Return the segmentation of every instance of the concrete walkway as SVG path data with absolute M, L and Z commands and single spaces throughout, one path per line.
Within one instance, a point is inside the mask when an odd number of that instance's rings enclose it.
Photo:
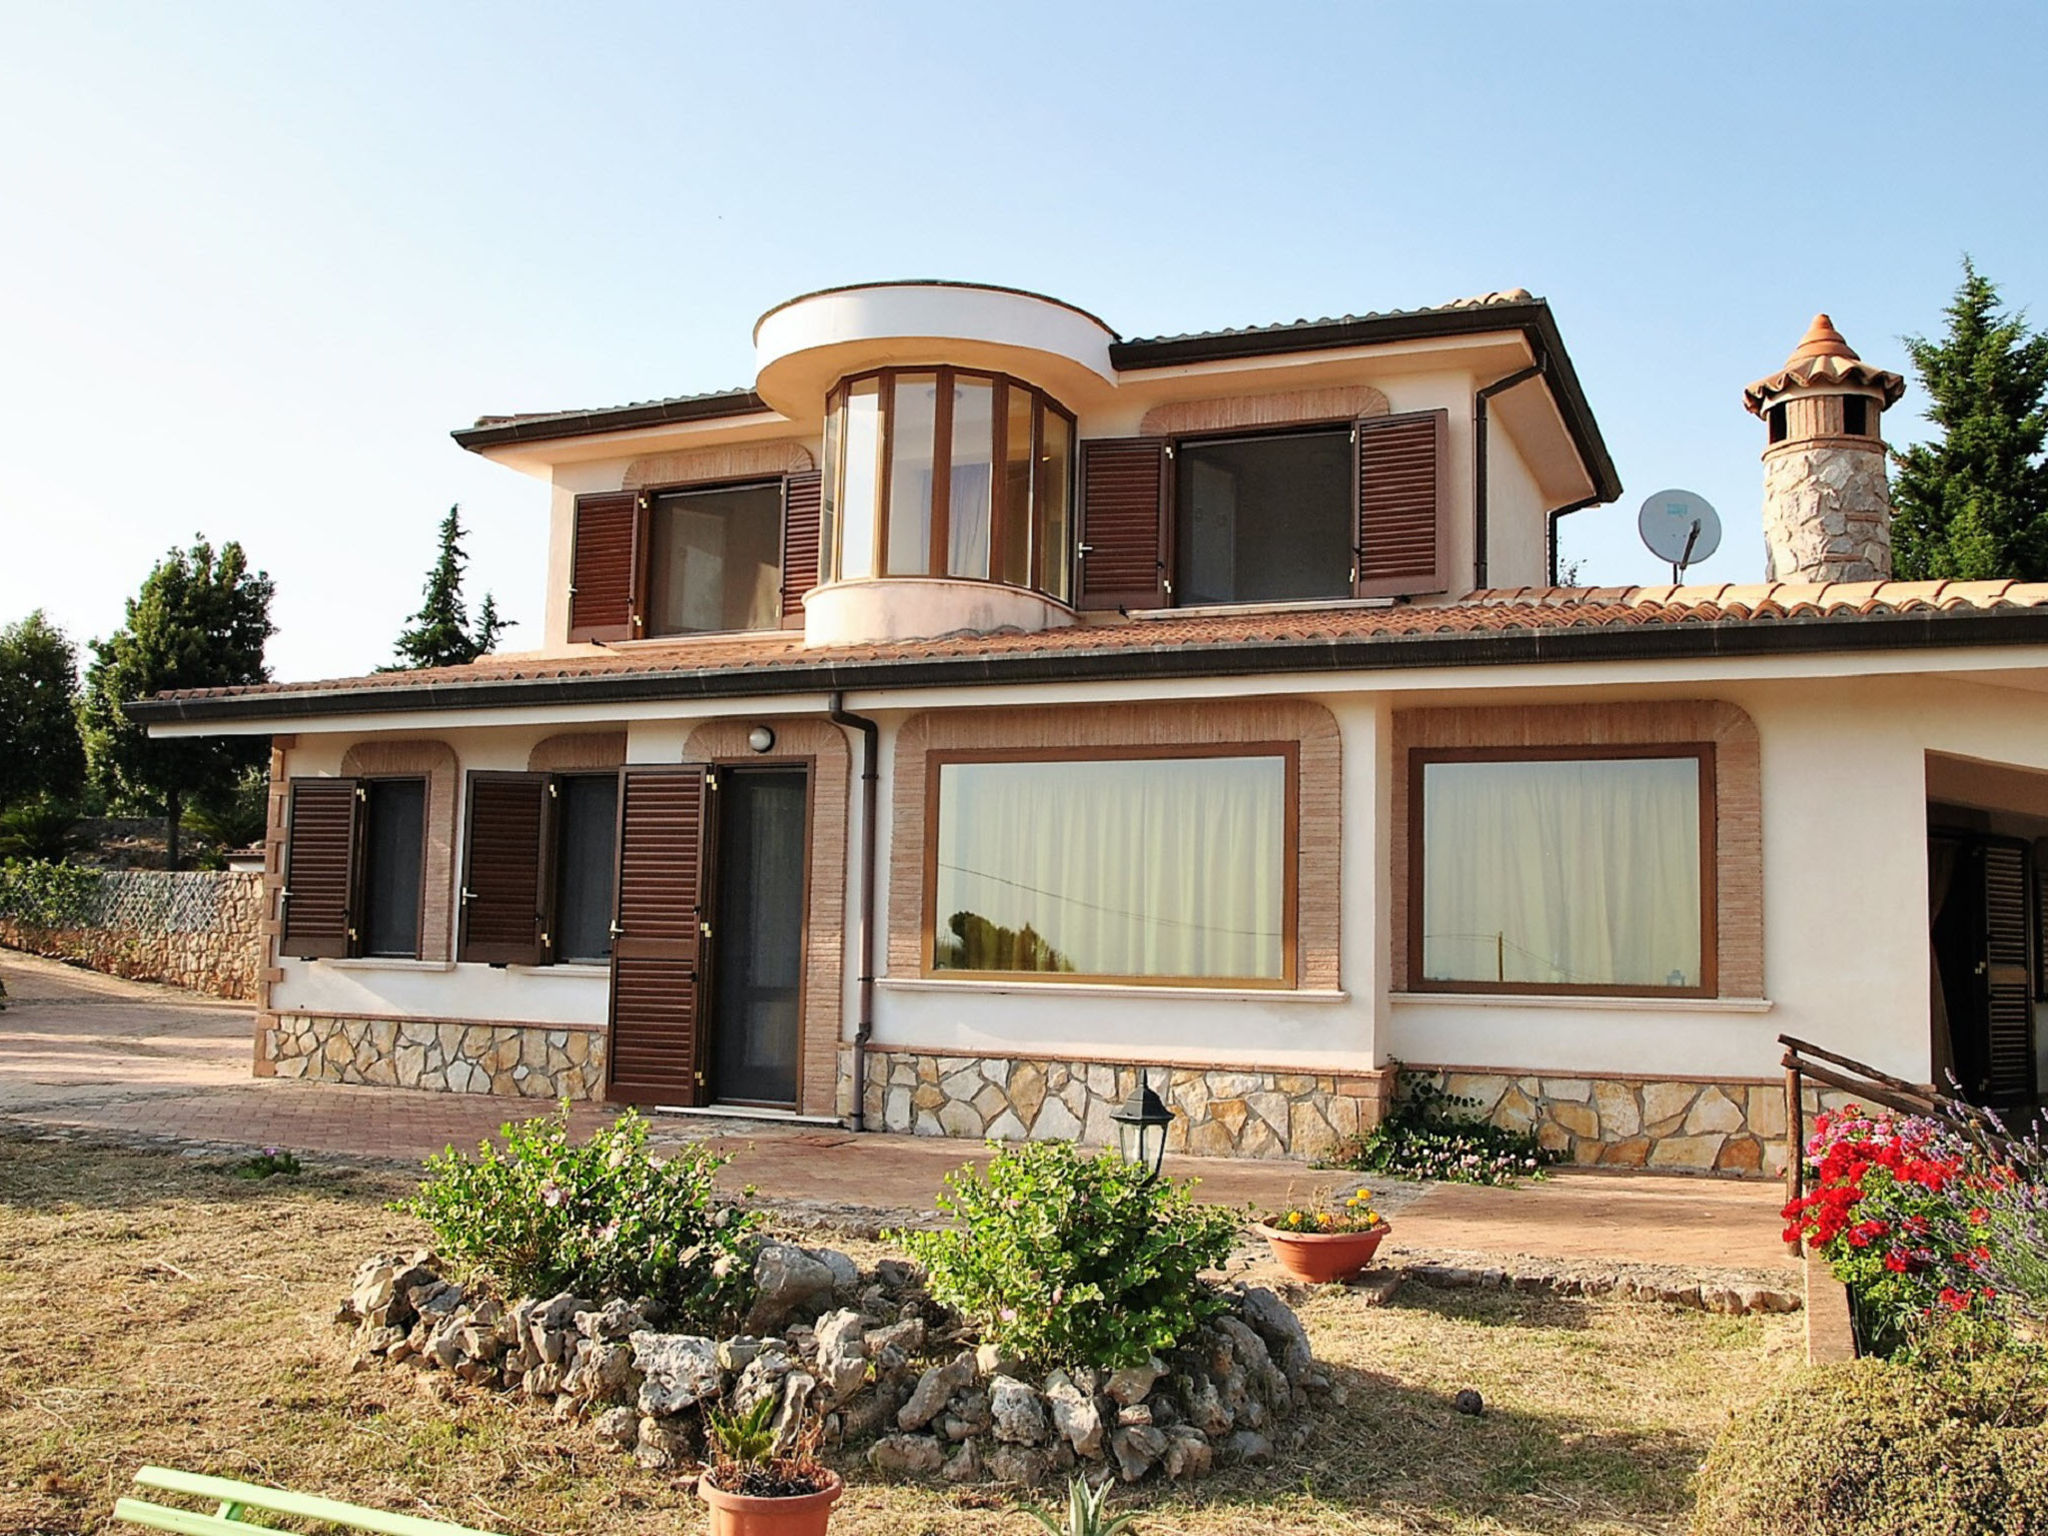
M 546 1111 L 548 1105 L 524 1101 L 252 1078 L 249 1005 L 208 1001 L 174 988 L 121 980 L 9 951 L 0 951 L 8 1008 L 0 1017 L 0 1118 L 39 1134 L 77 1134 L 231 1149 L 283 1146 L 304 1155 L 380 1159 L 412 1164 L 450 1144 L 472 1147 L 508 1120 Z M 1773 1183 L 1565 1170 L 1547 1181 L 1509 1190 L 1371 1180 L 1378 1202 L 1396 1224 L 1389 1250 L 1548 1258 L 1700 1270 L 1797 1271 L 1780 1240 L 1780 1189 Z M 943 1176 L 979 1151 L 961 1142 L 846 1132 L 832 1127 L 661 1115 L 656 1132 L 663 1141 L 707 1140 L 735 1154 L 728 1174 L 770 1200 L 849 1210 L 927 1213 Z M 1201 1179 L 1203 1195 L 1223 1203 L 1278 1207 L 1357 1180 L 1294 1162 L 1175 1158 L 1168 1171 Z M 571 1120 L 580 1131 L 610 1118 L 604 1107 L 581 1106 Z

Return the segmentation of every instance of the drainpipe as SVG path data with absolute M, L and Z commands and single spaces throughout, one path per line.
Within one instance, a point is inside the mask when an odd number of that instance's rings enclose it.
M 858 730 L 862 739 L 861 792 L 862 805 L 859 904 L 855 924 L 859 957 L 858 1012 L 852 1067 L 852 1109 L 849 1128 L 858 1133 L 864 1130 L 864 1106 L 865 1048 L 872 1035 L 874 984 L 873 942 L 878 802 L 878 726 L 871 720 L 844 710 L 844 693 L 834 691 L 828 717 L 835 725 Z
M 1548 586 L 1555 587 L 1559 585 L 1559 540 L 1561 519 L 1567 515 L 1602 503 L 1602 498 L 1596 493 L 1555 509 L 1546 514 L 1546 565 Z
M 1476 588 L 1485 589 L 1488 585 L 1488 404 L 1491 397 L 1544 374 L 1546 365 L 1540 361 L 1478 389 L 1475 394 L 1474 479 L 1475 505 L 1475 557 L 1474 580 Z

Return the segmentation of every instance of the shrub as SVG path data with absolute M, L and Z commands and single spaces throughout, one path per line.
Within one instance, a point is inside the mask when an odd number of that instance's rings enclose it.
M 100 892 L 100 872 L 57 862 L 28 859 L 9 859 L 0 864 L 0 916 L 32 928 L 59 929 L 83 926 Z
M 1523 1178 L 1540 1179 L 1552 1155 L 1540 1146 L 1532 1133 L 1513 1130 L 1476 1117 L 1479 1100 L 1451 1094 L 1426 1076 L 1403 1074 L 1396 1102 L 1382 1123 L 1331 1160 L 1334 1166 L 1449 1182 L 1509 1186 Z
M 959 1222 L 952 1230 L 890 1234 L 927 1267 L 930 1294 L 970 1317 L 987 1341 L 1036 1365 L 1123 1368 L 1173 1347 L 1226 1305 L 1198 1275 L 1225 1262 L 1237 1236 L 1238 1216 L 1194 1201 L 1192 1184 L 1163 1179 L 1148 1185 L 1145 1170 L 1109 1150 L 1084 1159 L 1069 1142 L 1045 1141 L 998 1149 L 985 1172 L 969 1164 L 948 1177 L 938 1207 Z
M 686 1145 L 664 1160 L 649 1153 L 647 1121 L 630 1111 L 579 1146 L 570 1142 L 565 1105 L 563 1114 L 502 1127 L 503 1149 L 484 1142 L 473 1158 L 449 1148 L 428 1163 L 428 1178 L 402 1208 L 429 1225 L 442 1252 L 485 1273 L 512 1294 L 549 1295 L 568 1290 L 595 1300 L 645 1297 L 663 1304 L 671 1323 L 713 1332 L 735 1322 L 750 1298 L 753 1233 L 761 1217 L 729 1201 L 714 1186 L 714 1175 L 729 1159 L 700 1145 Z
M 2048 1386 L 2037 1358 L 2005 1353 L 1923 1369 L 1874 1359 L 1805 1371 L 1755 1410 L 1732 1421 L 1704 1462 L 1697 1484 L 1694 1536 L 1960 1536 L 2040 1536 L 2048 1531 Z

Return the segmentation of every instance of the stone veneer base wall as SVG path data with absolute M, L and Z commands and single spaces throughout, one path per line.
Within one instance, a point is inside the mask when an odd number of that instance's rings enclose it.
M 1143 1072 L 1175 1114 L 1168 1150 L 1210 1156 L 1313 1158 L 1377 1124 L 1392 1091 L 1392 1071 L 1343 1074 L 1171 1066 L 998 1056 L 956 1055 L 870 1048 L 865 1069 L 865 1118 L 869 1129 L 977 1140 L 1071 1139 L 1090 1145 L 1115 1145 L 1119 1135 L 1109 1113 L 1121 1105 Z
M 1783 1081 L 1715 1081 L 1696 1079 L 1604 1078 L 1419 1067 L 1403 1069 L 1459 1096 L 1478 1101 L 1480 1112 L 1495 1124 L 1536 1133 L 1540 1143 L 1574 1165 L 1781 1177 L 1786 1167 L 1788 1129 Z M 1803 1094 L 1807 1125 L 1822 1108 L 1840 1108 L 1852 1096 L 1808 1086 Z
M 605 1038 L 602 1032 L 577 1028 L 284 1014 L 266 1017 L 259 1025 L 257 1052 L 266 1075 L 333 1082 L 550 1100 L 602 1098 L 605 1084 Z

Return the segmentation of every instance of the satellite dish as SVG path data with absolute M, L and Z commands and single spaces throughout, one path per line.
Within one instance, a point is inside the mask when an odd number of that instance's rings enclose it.
M 1685 568 L 1710 558 L 1718 549 L 1721 530 L 1718 515 L 1705 498 L 1693 492 L 1673 488 L 1654 493 L 1643 502 L 1638 521 L 1640 535 L 1651 552 L 1672 566 L 1674 583 L 1682 580 Z

